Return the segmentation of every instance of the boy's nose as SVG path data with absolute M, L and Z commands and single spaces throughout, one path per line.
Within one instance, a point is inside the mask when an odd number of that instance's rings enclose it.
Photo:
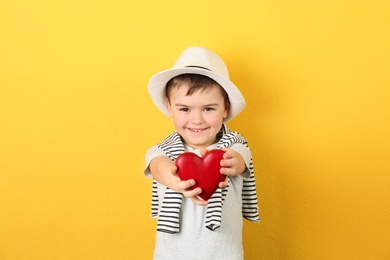
M 203 123 L 203 117 L 201 112 L 195 112 L 195 111 L 192 113 L 191 122 L 196 124 Z

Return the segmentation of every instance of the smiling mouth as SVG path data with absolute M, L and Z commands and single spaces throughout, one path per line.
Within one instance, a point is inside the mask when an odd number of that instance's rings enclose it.
M 202 132 L 208 129 L 209 128 L 194 129 L 196 128 L 187 128 L 192 132 L 193 132 L 197 133 Z

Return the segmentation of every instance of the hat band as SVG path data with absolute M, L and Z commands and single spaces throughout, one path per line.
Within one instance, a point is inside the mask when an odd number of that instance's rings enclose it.
M 212 70 L 209 69 L 204 67 L 198 66 L 186 66 L 184 67 L 197 68 L 204 69 L 210 71 Z

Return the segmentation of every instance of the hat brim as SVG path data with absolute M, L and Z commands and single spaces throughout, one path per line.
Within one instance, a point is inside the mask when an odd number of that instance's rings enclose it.
M 244 109 L 245 105 L 245 100 L 238 88 L 229 80 L 209 70 L 200 68 L 192 67 L 185 67 L 183 68 L 174 68 L 163 71 L 156 74 L 149 80 L 148 86 L 148 90 L 151 97 L 154 103 L 160 111 L 169 117 L 169 113 L 166 106 L 165 88 L 169 80 L 179 75 L 186 74 L 197 74 L 206 76 L 216 81 L 220 85 L 224 88 L 228 95 L 230 103 L 230 108 L 228 116 L 224 120 L 226 123 L 237 115 Z

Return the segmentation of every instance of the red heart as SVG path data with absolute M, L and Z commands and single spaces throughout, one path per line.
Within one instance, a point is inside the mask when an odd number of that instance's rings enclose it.
M 219 183 L 225 180 L 226 176 L 220 173 L 221 166 L 220 162 L 223 158 L 225 151 L 216 149 L 208 151 L 202 158 L 193 153 L 189 152 L 185 152 L 178 156 L 175 163 L 177 167 L 177 173 L 180 179 L 182 180 L 195 179 L 196 184 L 190 188 L 192 189 L 199 187 L 202 189 L 202 193 L 198 195 L 202 199 L 207 201 L 214 193 L 218 188 Z

